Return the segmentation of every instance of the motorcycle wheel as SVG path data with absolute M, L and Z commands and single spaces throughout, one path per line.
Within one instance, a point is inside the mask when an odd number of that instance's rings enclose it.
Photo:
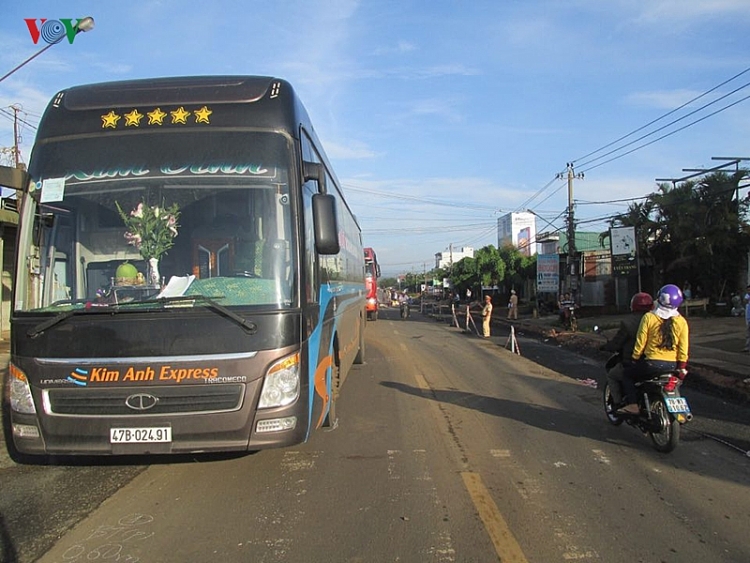
M 650 431 L 648 433 L 655 449 L 662 453 L 668 453 L 672 451 L 677 447 L 679 440 L 680 428 L 680 424 L 671 417 L 663 400 L 661 398 L 651 403 L 651 415 L 655 418 L 660 429 L 658 432 Z
M 610 385 L 607 383 L 604 388 L 603 393 L 603 399 L 605 414 L 609 423 L 615 426 L 619 426 L 623 423 L 624 419 L 617 414 L 611 394 Z
M 570 327 L 572 332 L 576 332 L 578 329 L 577 320 L 575 316 L 571 316 L 570 321 Z

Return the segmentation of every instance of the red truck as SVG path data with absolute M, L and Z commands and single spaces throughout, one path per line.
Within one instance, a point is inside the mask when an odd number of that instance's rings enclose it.
M 367 316 L 368 320 L 377 320 L 378 314 L 378 291 L 377 278 L 380 277 L 380 269 L 375 252 L 372 248 L 364 247 L 365 269 L 366 305 Z

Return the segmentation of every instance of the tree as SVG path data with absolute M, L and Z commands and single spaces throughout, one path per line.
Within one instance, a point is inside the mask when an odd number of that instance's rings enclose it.
M 481 286 L 485 287 L 495 285 L 501 282 L 505 277 L 506 265 L 497 249 L 491 244 L 476 251 L 474 259 L 476 263 L 476 273 Z
M 500 257 L 505 264 L 505 275 L 500 281 L 505 281 L 507 286 L 519 288 L 523 287 L 527 281 L 536 277 L 536 257 L 522 254 L 515 246 L 507 245 L 498 250 Z
M 681 284 L 689 280 L 694 287 L 700 285 L 706 295 L 722 298 L 726 292 L 739 288 L 741 269 L 750 248 L 750 229 L 747 224 L 748 200 L 738 198 L 739 184 L 748 173 L 743 170 L 731 174 L 719 172 L 704 177 L 697 181 L 687 181 L 676 185 L 660 184 L 656 193 L 651 194 L 645 203 L 630 205 L 627 213 L 613 217 L 610 226 L 635 226 L 637 231 L 640 254 L 654 261 L 654 287 L 666 283 Z
M 473 290 L 483 287 L 498 285 L 504 283 L 521 287 L 527 280 L 535 278 L 535 258 L 526 256 L 520 253 L 517 248 L 509 245 L 497 250 L 492 244 L 475 251 L 474 258 L 464 258 L 453 265 L 452 282 L 457 291 L 463 295 L 468 287 Z

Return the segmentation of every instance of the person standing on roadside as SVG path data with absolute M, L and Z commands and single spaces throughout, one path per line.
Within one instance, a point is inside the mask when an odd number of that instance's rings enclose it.
M 516 294 L 515 290 L 511 289 L 511 294 L 508 305 L 508 314 L 507 319 L 518 320 L 518 297 Z
M 490 332 L 491 318 L 493 307 L 491 297 L 490 295 L 486 295 L 484 301 L 484 305 L 482 311 L 482 317 L 483 321 L 482 325 L 483 329 L 483 335 L 486 339 L 490 337 Z

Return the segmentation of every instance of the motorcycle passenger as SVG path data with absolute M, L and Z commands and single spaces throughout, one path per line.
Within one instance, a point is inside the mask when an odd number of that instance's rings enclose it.
M 622 407 L 623 397 L 622 383 L 624 375 L 624 370 L 632 366 L 632 355 L 638 329 L 643 315 L 653 309 L 653 299 L 648 293 L 640 292 L 633 295 L 630 304 L 630 309 L 632 314 L 622 320 L 618 331 L 613 338 L 601 346 L 599 350 L 620 353 L 621 360 L 607 374 L 613 404 L 615 409 Z
M 616 412 L 623 414 L 639 414 L 639 409 L 636 403 L 636 382 L 646 380 L 662 373 L 674 372 L 682 381 L 687 373 L 687 364 L 689 352 L 689 330 L 687 321 L 679 312 L 679 307 L 683 300 L 682 290 L 674 284 L 667 284 L 660 289 L 657 295 L 656 304 L 653 310 L 644 314 L 638 329 L 632 355 L 633 366 L 625 371 L 623 385 L 627 404 Z

